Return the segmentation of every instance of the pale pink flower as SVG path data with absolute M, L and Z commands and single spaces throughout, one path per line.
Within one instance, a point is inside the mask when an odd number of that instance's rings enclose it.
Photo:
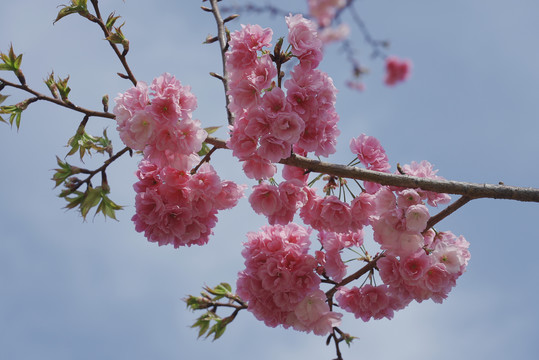
M 362 192 L 353 199 L 350 205 L 351 209 L 352 222 L 357 223 L 356 227 L 366 226 L 371 223 L 371 218 L 376 215 L 376 203 L 375 196 L 366 192 Z
M 125 145 L 135 150 L 143 150 L 146 145 L 150 143 L 153 139 L 155 128 L 156 126 L 153 117 L 147 112 L 143 110 L 135 112 L 133 116 L 129 117 L 124 123 L 124 126 L 118 127 L 119 135 Z
M 441 180 L 446 180 L 442 177 L 437 175 L 438 170 L 434 170 L 432 164 L 424 160 L 419 163 L 413 161 L 409 164 L 404 165 L 402 168 L 405 174 L 412 176 Z M 416 189 L 416 190 L 422 199 L 427 199 L 429 205 L 436 207 L 439 204 L 444 204 L 449 202 L 451 198 L 448 194 L 438 193 Z
M 428 221 L 430 217 L 429 212 L 426 206 L 419 204 L 417 205 L 413 205 L 407 208 L 405 213 L 406 223 L 406 229 L 409 231 L 418 232 L 422 232 L 425 228 Z
M 294 112 L 279 112 L 271 122 L 271 131 L 273 135 L 277 138 L 287 142 L 291 144 L 297 142 L 305 128 L 305 124 L 303 120 Z
M 384 149 L 376 138 L 372 136 L 368 136 L 362 133 L 360 136 L 351 140 L 350 145 L 351 152 L 357 155 L 359 160 L 369 169 L 379 171 L 386 172 L 390 167 L 387 156 Z
M 276 172 L 276 167 L 271 161 L 254 154 L 244 161 L 243 166 L 243 170 L 247 177 L 258 180 L 263 179 L 268 179 L 272 177 Z
M 317 289 L 306 296 L 296 307 L 293 313 L 290 314 L 287 320 L 287 323 L 292 325 L 295 330 L 308 332 L 312 332 L 316 335 L 326 335 L 333 330 L 332 328 L 340 325 L 342 314 L 330 311 L 325 294 L 322 290 Z
M 402 260 L 401 261 L 400 273 L 405 282 L 409 284 L 417 284 L 421 279 L 431 265 L 432 262 L 430 257 L 421 249 Z
M 138 111 L 144 110 L 146 106 L 150 103 L 149 98 L 149 92 L 147 84 L 145 82 L 139 81 L 136 86 L 131 88 L 124 93 L 117 96 L 114 100 L 116 104 L 113 112 L 115 115 L 119 126 L 122 126 L 125 121 Z
M 292 47 L 292 53 L 300 59 L 300 63 L 310 69 L 313 69 L 317 67 L 322 58 L 322 41 L 317 37 L 316 25 L 309 20 L 305 19 L 301 14 L 287 16 L 285 19 L 289 29 L 288 40 Z
M 359 289 L 356 287 L 349 289 L 342 287 L 338 290 L 335 297 L 341 308 L 354 314 L 355 318 L 360 318 L 365 322 L 371 319 L 393 318 L 394 313 L 393 302 L 390 296 L 386 285 L 373 286 L 368 284 L 366 284 Z
M 260 184 L 253 186 L 253 192 L 249 197 L 249 201 L 254 211 L 258 214 L 263 214 L 267 216 L 272 215 L 281 210 L 282 206 L 282 202 L 281 198 L 279 194 L 279 189 L 274 185 L 264 182 Z

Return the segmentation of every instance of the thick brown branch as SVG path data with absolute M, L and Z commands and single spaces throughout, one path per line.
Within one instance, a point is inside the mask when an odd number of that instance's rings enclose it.
M 280 161 L 281 164 L 291 165 L 315 172 L 346 178 L 354 179 L 373 182 L 383 185 L 394 186 L 406 188 L 414 188 L 441 193 L 458 194 L 466 196 L 473 199 L 481 198 L 506 199 L 529 202 L 539 202 L 539 189 L 535 188 L 528 188 L 502 185 L 480 184 L 446 180 L 439 180 L 416 177 L 405 175 L 385 173 L 348 166 L 329 163 L 311 159 L 293 154 L 293 155 Z M 206 142 L 220 148 L 227 148 L 224 140 L 208 137 Z

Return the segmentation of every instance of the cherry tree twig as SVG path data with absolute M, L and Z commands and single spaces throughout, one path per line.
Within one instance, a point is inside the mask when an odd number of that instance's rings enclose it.
M 70 101 L 65 101 L 59 98 L 55 98 L 47 96 L 34 90 L 30 88 L 26 85 L 21 85 L 10 82 L 0 77 L 0 84 L 18 89 L 26 92 L 36 96 L 29 102 L 33 102 L 41 100 L 47 101 L 66 108 L 85 114 L 86 116 L 107 118 L 114 119 L 116 115 L 106 112 L 102 112 L 91 110 L 78 106 L 74 104 Z
M 220 13 L 219 8 L 217 4 L 218 0 L 210 0 L 211 6 L 212 6 L 211 10 L 217 23 L 218 37 L 220 46 L 222 63 L 223 72 L 222 76 L 217 77 L 223 82 L 225 96 L 228 122 L 229 126 L 234 124 L 234 117 L 229 108 L 230 98 L 229 100 L 228 93 L 230 89 L 228 81 L 228 74 L 226 66 L 226 52 L 228 49 L 228 44 L 227 31 L 225 27 L 225 23 L 227 19 L 223 19 Z
M 126 59 L 127 49 L 126 49 L 121 53 L 116 44 L 109 40 L 108 42 L 122 64 L 127 74 L 127 78 L 132 82 L 136 87 L 137 81 L 128 64 Z M 90 19 L 90 21 L 94 22 L 99 25 L 103 32 L 105 36 L 105 38 L 109 38 L 111 34 L 102 19 L 98 4 L 98 0 L 90 0 L 93 6 L 96 14 L 95 18 Z M 121 74 L 117 74 L 121 76 L 119 77 L 125 78 Z

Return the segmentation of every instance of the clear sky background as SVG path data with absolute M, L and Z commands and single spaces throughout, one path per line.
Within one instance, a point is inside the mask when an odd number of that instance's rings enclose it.
M 142 234 L 136 233 L 130 219 L 134 212 L 134 174 L 139 158 L 123 158 L 109 168 L 112 198 L 126 209 L 118 214 L 119 222 L 97 216 L 84 222 L 76 212 L 63 210 L 64 203 L 50 179 L 56 166 L 55 155 L 65 156 L 67 143 L 83 116 L 45 103 L 36 103 L 24 112 L 20 131 L 0 125 L 0 359 L 208 359 L 218 357 L 239 359 L 332 359 L 335 348 L 324 346 L 324 338 L 288 330 L 268 328 L 244 311 L 217 342 L 196 339 L 197 332 L 189 328 L 198 314 L 189 313 L 181 299 L 188 294 L 197 294 L 203 284 L 232 283 L 244 264 L 240 253 L 246 232 L 257 230 L 266 220 L 252 213 L 245 198 L 236 209 L 220 214 L 214 236 L 205 247 L 174 249 L 147 242 Z M 347 146 L 351 138 L 363 133 L 376 136 L 384 145 L 393 166 L 426 159 L 440 169 L 439 175 L 455 180 L 539 187 L 537 159 L 539 152 L 539 66 L 539 2 L 531 0 L 479 0 L 427 1 L 363 0 L 356 6 L 374 37 L 392 41 L 388 53 L 412 59 L 415 68 L 408 82 L 390 89 L 383 84 L 383 61 L 369 59 L 371 50 L 354 29 L 354 43 L 362 61 L 371 71 L 363 94 L 345 88 L 350 66 L 335 46 L 329 46 L 322 68 L 330 74 L 340 91 L 337 105 L 341 118 L 339 152 L 330 160 L 344 164 L 352 158 Z M 500 200 L 475 200 L 437 226 L 464 235 L 471 244 L 472 259 L 467 270 L 443 305 L 427 302 L 411 305 L 392 319 L 365 323 L 347 315 L 341 328 L 360 338 L 350 349 L 344 349 L 344 359 L 538 359 L 539 312 L 537 308 L 539 270 L 537 265 L 539 205 Z M 24 54 L 22 69 L 30 86 L 46 93 L 42 80 L 53 70 L 61 77 L 70 75 L 71 101 L 84 107 L 100 109 L 101 97 L 125 91 L 131 85 L 114 74 L 123 70 L 96 25 L 74 14 L 53 25 L 59 0 L 2 1 L 0 13 L 0 50 L 7 53 L 11 41 L 16 52 Z M 102 1 L 104 15 L 114 10 L 127 22 L 123 29 L 132 46 L 128 59 L 137 78 L 147 82 L 167 71 L 191 87 L 200 105 L 193 115 L 206 126 L 225 125 L 224 97 L 221 84 L 207 73 L 221 71 L 217 45 L 200 45 L 207 34 L 216 34 L 212 16 L 200 10 L 201 1 Z M 251 185 L 227 151 L 219 151 L 211 161 L 222 177 Z M 284 19 L 245 14 L 229 26 L 234 31 L 242 23 L 260 23 L 263 27 L 274 26 L 276 36 L 285 35 Z M 122 148 L 111 121 L 92 119 L 87 129 L 98 135 L 107 126 L 117 149 Z M 305 1 L 272 1 L 282 7 L 293 5 L 292 11 L 306 11 Z M 22 94 L 6 88 L 1 94 L 12 94 L 7 103 L 22 100 Z M 85 162 L 89 168 L 96 168 L 103 158 L 97 155 Z M 377 247 L 369 240 L 367 247 L 375 252 Z M 228 0 L 222 3 L 240 4 L 245 2 Z M 2 71 L 1 76 L 13 79 L 12 75 Z

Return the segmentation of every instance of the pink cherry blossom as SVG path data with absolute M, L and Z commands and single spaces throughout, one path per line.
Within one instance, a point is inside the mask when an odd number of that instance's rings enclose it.
M 386 74 L 385 83 L 390 86 L 392 86 L 398 83 L 406 80 L 410 75 L 412 64 L 410 60 L 402 60 L 394 56 L 391 56 L 386 59 Z

